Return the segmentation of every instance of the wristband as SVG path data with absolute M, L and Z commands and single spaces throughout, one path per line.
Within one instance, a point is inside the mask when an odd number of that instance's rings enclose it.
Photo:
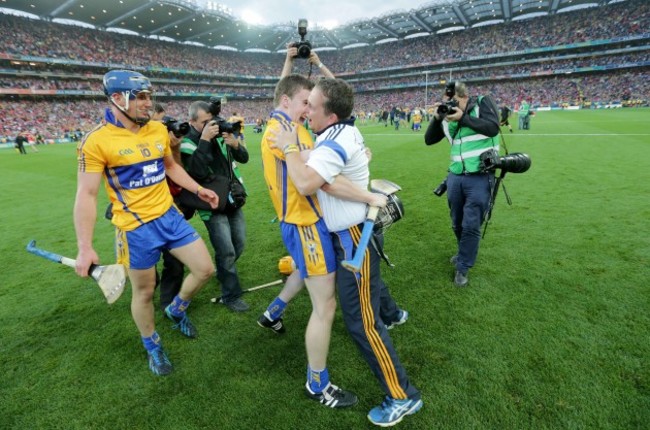
M 203 187 L 199 185 L 197 189 L 196 194 L 198 196 L 200 192 L 204 187 Z
M 299 149 L 297 145 L 295 144 L 290 144 L 286 146 L 285 147 L 283 150 L 284 155 L 295 152 L 299 152 Z
M 324 65 L 321 61 L 317 66 L 319 69 L 324 67 Z

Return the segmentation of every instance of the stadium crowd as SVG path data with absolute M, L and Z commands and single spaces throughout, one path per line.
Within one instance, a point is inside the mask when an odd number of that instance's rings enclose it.
M 587 104 L 591 102 L 650 100 L 649 67 L 650 54 L 645 43 L 650 25 L 650 3 L 643 0 L 631 0 L 620 4 L 582 10 L 578 13 L 566 13 L 365 47 L 319 52 L 321 58 L 335 74 L 349 81 L 357 92 L 357 112 L 380 112 L 397 107 L 407 110 L 425 107 L 438 100 L 442 81 L 448 78 L 470 80 L 476 92 L 491 94 L 501 103 L 515 108 L 523 99 L 531 100 L 534 106 Z M 146 72 L 152 78 L 159 101 L 163 102 L 172 116 L 186 121 L 187 108 L 192 101 L 207 98 L 207 94 L 230 95 L 223 111 L 225 117 L 237 111 L 250 124 L 266 118 L 271 108 L 274 82 L 282 56 L 277 53 L 242 53 L 177 44 L 165 41 L 59 24 L 0 14 L 0 69 L 0 139 L 9 139 L 22 131 L 41 134 L 48 139 L 58 139 L 78 131 L 87 132 L 100 120 L 102 99 L 100 76 L 106 71 L 106 66 L 84 65 L 87 61 L 145 67 L 154 66 L 185 69 L 188 63 L 193 65 L 192 73 Z M 536 53 L 520 58 L 512 57 L 513 51 L 617 38 L 624 40 L 604 47 L 591 46 L 553 52 Z M 13 54 L 69 60 L 70 65 L 54 65 L 45 61 L 19 64 L 11 63 Z M 503 58 L 490 60 L 489 66 L 477 56 L 497 54 Z M 83 91 L 83 96 L 46 94 L 49 92 Z M 568 73 L 578 68 L 594 68 L 602 71 L 591 73 Z M 71 96 L 79 107 L 73 112 L 67 107 Z M 641 42 L 629 42 L 630 36 L 641 36 Z
M 578 105 L 585 102 L 609 102 L 613 100 L 633 100 L 644 94 L 647 100 L 650 93 L 650 82 L 647 72 L 622 71 L 614 73 L 574 76 L 564 75 L 547 78 L 502 81 L 497 83 L 473 83 L 476 92 L 492 94 L 499 103 L 514 106 L 524 99 L 533 100 L 533 106 L 565 105 Z M 76 110 L 69 110 L 69 100 L 61 99 L 52 100 L 14 99 L 0 99 L 0 136 L 15 136 L 21 131 L 38 132 L 48 139 L 64 138 L 67 133 L 77 130 L 85 132 L 93 128 L 101 120 L 103 100 L 75 100 Z M 442 92 L 442 86 L 429 87 L 427 92 L 422 88 L 358 93 L 356 97 L 357 112 L 377 112 L 395 106 L 412 110 L 418 107 L 422 108 L 440 99 Z M 230 100 L 224 105 L 222 114 L 227 117 L 236 112 L 245 118 L 247 123 L 252 124 L 258 119 L 265 119 L 272 108 L 272 100 L 267 99 L 251 100 Z M 187 120 L 187 110 L 193 99 L 175 99 L 163 101 L 168 114 L 183 121 Z
M 511 64 L 498 67 L 473 66 L 465 68 L 454 69 L 453 73 L 460 79 L 467 80 L 502 76 L 523 75 L 531 76 L 586 67 L 607 67 L 635 63 L 650 63 L 650 51 L 642 51 L 628 54 L 566 59 L 567 60 L 546 60 L 529 64 Z M 173 95 L 177 93 L 211 93 L 226 94 L 233 93 L 244 96 L 262 96 L 270 98 L 273 92 L 273 86 L 269 84 L 265 86 L 261 85 L 243 84 L 237 86 L 225 85 L 219 82 L 207 83 L 205 79 L 196 80 L 196 84 L 166 82 L 158 85 L 157 89 L 159 94 Z M 22 78 L 7 76 L 0 79 L 0 88 L 32 89 L 41 90 L 71 90 L 94 91 L 101 95 L 101 80 L 44 79 L 36 77 Z M 377 78 L 349 79 L 356 91 L 368 91 L 386 89 L 392 86 L 412 86 L 423 87 L 426 83 L 423 73 L 409 76 L 392 76 Z M 449 69 L 438 73 L 430 73 L 428 78 L 431 82 L 442 81 L 449 75 Z
M 467 59 L 472 57 L 581 42 L 647 34 L 650 23 L 650 3 L 644 0 L 632 0 L 624 3 L 583 10 L 578 13 L 566 13 L 524 20 L 405 40 L 394 43 L 334 51 L 323 51 L 319 56 L 336 74 L 357 73 L 367 70 Z M 5 53 L 9 54 L 128 65 L 145 67 L 154 66 L 183 69 L 192 64 L 192 69 L 226 75 L 277 76 L 277 63 L 282 60 L 278 53 L 245 53 L 211 49 L 109 32 L 100 32 L 90 29 L 40 21 L 36 25 L 33 20 L 0 14 L 0 45 Z M 635 9 L 634 15 L 627 12 Z M 75 39 L 74 45 L 68 42 Z
M 71 99 L 39 100 L 20 98 L 22 99 L 0 99 L 0 143 L 12 141 L 17 134 L 24 131 L 41 135 L 46 139 L 64 139 L 79 130 L 83 133 L 90 131 L 102 120 L 105 103 L 103 99 L 94 100 L 90 99 L 74 100 L 75 110 L 70 109 Z M 222 113 L 226 118 L 237 112 L 246 119 L 247 123 L 252 123 L 257 119 L 266 118 L 272 107 L 272 100 L 257 101 L 249 100 L 233 100 L 223 105 Z M 187 121 L 189 106 L 193 100 L 182 99 L 163 103 L 167 114 L 182 121 Z
M 477 82 L 472 84 L 472 88 L 478 94 L 491 94 L 499 103 L 515 107 L 524 99 L 533 101 L 533 106 L 570 105 L 579 105 L 588 102 L 604 102 L 632 100 L 644 94 L 646 99 L 650 93 L 650 83 L 647 72 L 630 72 L 622 71 L 614 73 L 576 76 L 564 75 L 542 78 L 504 81 L 496 83 Z M 438 86 L 429 88 L 426 95 L 427 99 L 425 104 L 425 93 L 424 88 L 387 91 L 375 93 L 360 93 L 357 98 L 357 104 L 363 111 L 375 111 L 393 106 L 408 107 L 429 105 L 441 98 L 443 91 L 442 87 Z

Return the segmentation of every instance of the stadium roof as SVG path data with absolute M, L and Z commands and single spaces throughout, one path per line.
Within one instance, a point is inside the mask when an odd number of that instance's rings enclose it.
M 194 43 L 212 47 L 228 47 L 239 51 L 260 50 L 275 52 L 284 50 L 287 43 L 299 40 L 296 23 L 289 23 L 264 26 L 248 24 L 231 14 L 227 8 L 201 0 L 0 0 L 0 7 L 31 13 L 47 20 L 73 20 L 92 25 L 100 29 L 120 29 L 148 36 L 170 38 L 180 42 Z M 397 10 L 372 18 L 351 22 L 333 29 L 309 28 L 307 38 L 315 49 L 324 48 L 338 49 L 359 44 L 372 44 L 388 40 L 400 39 L 493 23 L 515 20 L 538 15 L 554 14 L 566 10 L 583 7 L 604 5 L 624 0 L 436 0 L 411 10 Z M 198 4 L 212 7 L 207 9 Z

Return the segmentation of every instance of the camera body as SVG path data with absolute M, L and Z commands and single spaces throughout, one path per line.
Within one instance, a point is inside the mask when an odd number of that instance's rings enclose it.
M 438 106 L 437 110 L 437 114 L 442 118 L 444 118 L 447 114 L 452 113 L 458 106 L 458 102 L 452 99 Z
M 230 123 L 220 116 L 221 108 L 221 100 L 216 97 L 212 97 L 209 101 L 210 106 L 209 108 L 209 112 L 213 117 L 213 123 L 219 126 L 219 133 L 216 137 L 221 137 L 223 133 L 238 134 L 241 132 L 241 122 Z
M 179 138 L 188 134 L 190 130 L 190 125 L 188 122 L 184 122 L 180 123 L 174 118 L 169 116 L 165 116 L 162 120 L 163 124 L 166 126 L 167 130 L 171 132 L 178 138 Z
M 217 137 L 221 137 L 223 133 L 238 134 L 241 132 L 241 122 L 237 122 L 233 123 L 227 121 L 222 117 L 218 116 L 213 119 L 212 123 L 213 123 L 219 126 L 219 132 Z
M 297 58 L 308 59 L 311 53 L 312 46 L 310 41 L 304 39 L 307 33 L 307 27 L 308 21 L 305 19 L 300 19 L 298 22 L 298 32 L 302 39 L 298 42 L 291 43 L 290 47 L 297 47 Z
M 292 47 L 296 47 L 297 49 L 297 58 L 308 59 L 311 53 L 311 43 L 307 40 L 300 40 L 302 41 L 292 43 L 290 46 Z
M 480 155 L 480 167 L 482 171 L 491 171 L 500 168 L 503 172 L 524 173 L 531 167 L 531 159 L 526 153 L 512 153 L 505 156 L 500 156 L 496 150 L 491 150 L 485 152 Z

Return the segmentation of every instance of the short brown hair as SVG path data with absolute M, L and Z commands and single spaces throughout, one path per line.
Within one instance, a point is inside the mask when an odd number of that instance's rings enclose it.
M 346 82 L 341 79 L 330 79 L 322 79 L 315 85 L 322 93 L 326 100 L 324 104 L 324 110 L 326 114 L 334 113 L 338 118 L 340 120 L 345 120 L 351 117 L 354 107 L 354 92 L 351 86 Z
M 292 74 L 281 79 L 276 86 L 274 94 L 274 106 L 278 106 L 280 104 L 280 100 L 283 95 L 293 98 L 298 92 L 304 89 L 310 90 L 314 87 L 314 83 L 302 75 Z

